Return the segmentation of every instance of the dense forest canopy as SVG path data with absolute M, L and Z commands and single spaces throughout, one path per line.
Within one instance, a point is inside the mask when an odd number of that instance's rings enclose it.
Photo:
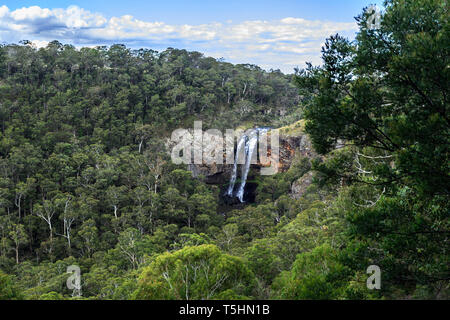
M 368 11 L 357 17 L 359 31 L 354 42 L 335 34 L 326 41 L 322 51 L 323 65 L 296 71 L 292 76 L 276 70 L 265 71 L 254 65 L 235 65 L 194 52 L 169 48 L 161 53 L 149 49 L 132 50 L 122 45 L 80 49 L 55 41 L 38 50 L 28 41 L 0 46 L 0 299 L 323 299 L 434 298 L 449 299 L 449 146 L 450 138 L 448 108 L 450 27 L 447 0 L 391 0 L 386 2 L 379 29 L 367 28 Z M 220 187 L 194 179 L 185 166 L 171 163 L 167 142 L 174 128 L 191 128 L 194 120 L 203 120 L 205 129 L 265 126 L 289 128 L 300 120 L 320 157 L 313 159 L 297 155 L 288 171 L 257 179 L 255 203 L 236 206 L 223 205 Z M 82 292 L 67 289 L 67 266 L 81 266 Z M 378 265 L 382 272 L 381 290 L 369 290 L 366 285 L 368 265 Z M 314 181 L 300 197 L 293 196 L 295 183 L 314 173 Z

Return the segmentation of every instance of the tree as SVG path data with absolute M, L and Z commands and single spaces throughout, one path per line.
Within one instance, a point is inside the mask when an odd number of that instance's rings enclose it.
M 134 299 L 175 299 L 179 300 L 204 299 L 213 299 L 228 290 L 232 290 L 236 294 L 250 295 L 254 280 L 252 273 L 240 258 L 228 255 L 223 253 L 214 245 L 202 245 L 194 247 L 187 247 L 172 253 L 168 252 L 158 256 L 148 267 L 144 269 L 139 279 L 138 287 L 134 295 Z
M 89 219 L 84 221 L 79 231 L 78 232 L 78 236 L 82 239 L 79 239 L 79 246 L 82 250 L 83 254 L 87 255 L 90 258 L 97 245 L 98 239 L 98 230 L 93 219 Z
M 345 298 L 348 281 L 351 271 L 342 264 L 337 257 L 338 253 L 327 244 L 325 244 L 314 249 L 313 251 L 305 253 L 299 255 L 294 263 L 290 272 L 284 272 L 274 281 L 273 288 L 275 292 L 275 297 L 283 299 L 318 299 L 325 300 Z
M 22 202 L 35 186 L 35 179 L 33 178 L 28 178 L 26 182 L 25 183 L 21 182 L 20 181 L 17 185 L 15 199 L 15 204 L 18 208 L 19 220 L 21 219 L 22 207 Z
M 25 244 L 28 240 L 28 238 L 27 234 L 23 225 L 19 224 L 14 224 L 14 223 L 10 226 L 10 230 L 9 235 L 15 246 L 14 248 L 15 252 L 16 264 L 19 264 L 19 248 L 21 244 Z
M 448 260 L 447 248 L 441 245 L 448 240 L 449 228 L 448 209 L 449 205 L 450 169 L 448 160 L 450 141 L 449 101 L 449 39 L 448 8 L 445 1 L 433 0 L 406 1 L 402 0 L 388 0 L 379 29 L 368 28 L 369 12 L 365 12 L 357 18 L 360 29 L 354 43 L 338 35 L 330 37 L 322 50 L 323 67 L 309 67 L 297 77 L 297 83 L 302 89 L 310 92 L 309 103 L 305 108 L 306 130 L 310 135 L 316 150 L 330 157 L 323 163 L 316 162 L 314 168 L 320 172 L 319 180 L 338 183 L 342 186 L 354 185 L 355 194 L 367 194 L 367 199 L 358 199 L 347 212 L 352 236 L 367 241 L 366 250 L 379 263 L 391 285 L 414 288 L 424 285 L 429 286 L 438 295 L 448 277 L 448 271 L 441 262 Z M 367 192 L 365 185 L 371 186 L 373 192 Z
M 117 187 L 115 186 L 111 186 L 106 190 L 106 195 L 107 201 L 114 211 L 114 216 L 117 220 L 118 216 L 119 210 L 121 203 L 123 203 L 126 198 L 126 187 L 124 186 Z
M 34 209 L 35 214 L 40 218 L 45 221 L 47 225 L 49 230 L 50 252 L 52 251 L 53 245 L 53 228 L 52 219 L 56 211 L 56 207 L 53 201 L 48 200 L 44 200 L 42 205 L 36 205 Z
M 70 254 L 71 249 L 72 241 L 71 243 L 72 237 L 72 228 L 77 216 L 77 214 L 74 209 L 72 204 L 73 200 L 71 195 L 66 195 L 65 197 L 56 200 L 57 206 L 63 207 L 63 211 L 59 218 L 63 220 L 63 232 L 62 237 L 66 238 L 69 252 Z
M 274 254 L 274 249 L 270 242 L 265 239 L 261 240 L 256 240 L 247 250 L 245 257 L 247 258 L 249 266 L 255 275 L 266 283 L 271 283 L 274 278 L 280 273 L 281 269 L 281 259 Z
M 196 221 L 197 217 L 202 215 L 206 216 L 211 217 L 216 213 L 217 207 L 214 197 L 210 194 L 202 194 L 194 193 L 188 200 L 187 219 L 187 223 L 188 227 L 191 227 L 191 223 Z
M 12 277 L 4 273 L 0 269 L 0 300 L 21 300 L 24 298 L 23 294 L 22 294 L 14 283 Z
M 221 248 L 229 252 L 233 243 L 233 242 L 238 235 L 238 225 L 234 223 L 230 223 L 225 225 L 224 225 L 222 229 L 220 234 L 216 236 L 219 244 Z
M 150 254 L 152 250 L 151 244 L 146 236 L 143 236 L 139 230 L 132 228 L 128 228 L 119 235 L 117 247 L 130 263 L 132 267 L 136 269 L 142 264 L 143 260 L 144 254 Z
M 135 132 L 136 139 L 138 143 L 138 148 L 139 153 L 141 153 L 145 141 L 149 139 L 151 137 L 155 130 L 152 125 L 151 125 L 145 124 L 147 125 L 136 125 Z
M 378 151 L 377 155 L 367 155 L 377 161 L 377 176 L 384 179 L 380 183 L 399 181 L 406 183 L 425 196 L 449 194 L 448 137 L 450 121 L 447 117 L 449 77 L 446 68 L 448 64 L 448 33 L 445 26 L 446 16 L 445 7 L 440 0 L 410 2 L 393 0 L 389 2 L 379 30 L 367 29 L 367 12 L 358 18 L 360 29 L 354 44 L 338 35 L 328 39 L 323 51 L 324 68 L 308 68 L 308 77 L 297 79 L 302 86 L 312 81 L 319 93 L 305 110 L 306 130 L 311 135 L 315 148 L 323 154 L 329 151 L 340 141 L 358 146 L 363 155 L 362 147 Z M 391 166 L 393 160 L 396 168 Z
M 158 192 L 158 188 L 159 182 L 163 173 L 164 165 L 168 162 L 164 159 L 168 156 L 163 154 L 162 155 L 161 151 L 154 148 L 151 148 L 154 150 L 148 150 L 144 155 L 144 162 L 149 172 L 153 179 L 153 190 L 155 194 Z M 147 188 L 151 190 L 150 184 L 146 184 Z

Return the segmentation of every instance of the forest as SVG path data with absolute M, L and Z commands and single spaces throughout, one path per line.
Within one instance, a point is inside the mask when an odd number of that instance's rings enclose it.
M 0 45 L 0 300 L 54 300 L 339 299 L 450 299 L 449 148 L 450 28 L 448 3 L 444 0 L 388 0 L 378 29 L 368 28 L 369 15 L 364 9 L 356 19 L 359 30 L 354 40 L 331 34 L 322 48 L 322 66 L 308 65 L 290 75 L 249 64 L 233 64 L 195 52 L 172 48 L 159 52 L 149 49 L 134 50 L 118 43 L 109 47 L 80 48 L 54 41 L 39 50 L 29 41 Z M 223 202 L 223 186 L 212 184 L 192 175 L 186 165 L 171 162 L 169 142 L 172 131 L 178 128 L 193 128 L 193 121 L 203 121 L 204 129 L 269 127 L 284 128 L 285 134 L 307 134 L 317 155 L 313 158 L 296 155 L 289 168 L 272 176 L 257 176 L 254 200 L 240 205 Z M 381 289 L 371 291 L 366 284 L 369 265 L 379 266 L 382 276 Z M 67 267 L 76 265 L 81 271 L 81 290 L 67 288 Z M 299 197 L 293 196 L 295 182 L 310 174 L 314 178 Z

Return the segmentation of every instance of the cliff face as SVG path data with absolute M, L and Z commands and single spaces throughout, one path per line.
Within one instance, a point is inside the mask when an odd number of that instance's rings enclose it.
M 270 159 L 272 163 L 278 163 L 278 172 L 286 172 L 292 165 L 294 159 L 299 157 L 311 159 L 319 157 L 312 147 L 310 139 L 304 132 L 304 124 L 302 120 L 289 126 L 279 129 L 279 158 L 275 159 L 269 144 L 267 155 Z M 233 164 L 226 164 L 226 155 L 224 151 L 223 158 L 223 164 L 187 164 L 187 170 L 191 171 L 193 177 L 200 179 L 208 184 L 219 185 L 225 193 L 227 189 L 233 172 Z M 294 198 L 300 198 L 312 182 L 312 173 L 310 171 L 292 183 L 291 187 L 290 196 Z M 261 163 L 251 164 L 245 189 L 247 195 L 247 199 L 252 198 L 248 194 L 256 190 L 255 177 L 260 174 L 260 169 L 263 167 Z M 166 144 L 167 150 L 171 150 L 177 143 L 169 139 Z M 211 147 L 215 142 L 208 141 L 203 147 L 207 146 Z M 193 135 L 193 130 L 188 130 L 189 134 Z M 238 171 L 241 172 L 239 166 Z M 217 149 L 222 149 L 222 146 Z
M 300 134 L 302 135 L 290 136 L 280 136 L 280 153 L 279 172 L 283 172 L 287 171 L 290 167 L 294 158 L 297 154 L 303 157 L 309 158 L 313 158 L 317 157 L 317 155 L 313 148 L 310 140 L 306 134 Z
M 284 172 L 289 169 L 296 155 L 312 159 L 318 156 L 313 149 L 311 142 L 307 135 L 303 133 L 292 135 L 284 135 L 281 131 L 280 135 L 279 146 L 278 172 Z M 188 170 L 192 172 L 193 177 L 198 178 L 209 184 L 215 184 L 225 186 L 229 183 L 233 170 L 233 165 L 227 164 L 213 164 L 209 165 L 205 164 L 200 165 L 195 164 L 188 165 Z M 298 199 L 306 190 L 308 186 L 312 183 L 312 173 L 310 171 L 291 185 L 291 196 Z M 262 166 L 261 163 L 251 164 L 252 174 L 259 174 L 259 171 Z M 275 157 L 272 154 L 269 146 L 268 155 L 272 161 L 276 161 Z
M 278 167 L 278 172 L 285 172 L 290 168 L 292 161 L 297 152 L 306 157 L 313 157 L 313 152 L 309 140 L 306 135 L 301 136 L 291 137 L 280 136 L 280 143 Z M 203 165 L 194 164 L 188 165 L 188 170 L 192 172 L 194 178 L 200 178 L 210 184 L 218 184 L 227 183 L 230 179 L 234 165 L 226 164 L 201 164 Z M 275 163 L 277 159 L 272 155 L 270 147 L 268 149 L 268 157 Z M 253 169 L 259 169 L 262 167 L 261 163 L 251 165 Z
M 192 172 L 192 176 L 195 178 L 200 178 L 205 182 L 209 184 L 226 184 L 230 179 L 232 172 L 233 166 L 225 164 L 216 164 L 208 165 L 204 164 L 200 165 L 196 164 L 188 164 L 188 170 Z

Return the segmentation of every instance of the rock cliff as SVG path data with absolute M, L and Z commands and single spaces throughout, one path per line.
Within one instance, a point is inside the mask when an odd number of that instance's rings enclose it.
M 312 146 L 309 138 L 301 129 L 293 133 L 283 128 L 280 129 L 279 152 L 279 162 L 272 156 L 270 145 L 268 149 L 268 157 L 278 163 L 278 172 L 284 172 L 288 170 L 297 155 L 311 159 L 317 157 L 317 155 Z M 233 165 L 227 164 L 190 164 L 187 169 L 192 172 L 193 177 L 201 179 L 207 183 L 220 185 L 225 187 L 229 183 L 233 169 Z M 290 195 L 294 198 L 299 198 L 305 192 L 307 188 L 312 182 L 312 172 L 308 172 L 303 176 L 292 183 Z M 251 165 L 253 175 L 258 174 L 261 167 L 261 163 Z

